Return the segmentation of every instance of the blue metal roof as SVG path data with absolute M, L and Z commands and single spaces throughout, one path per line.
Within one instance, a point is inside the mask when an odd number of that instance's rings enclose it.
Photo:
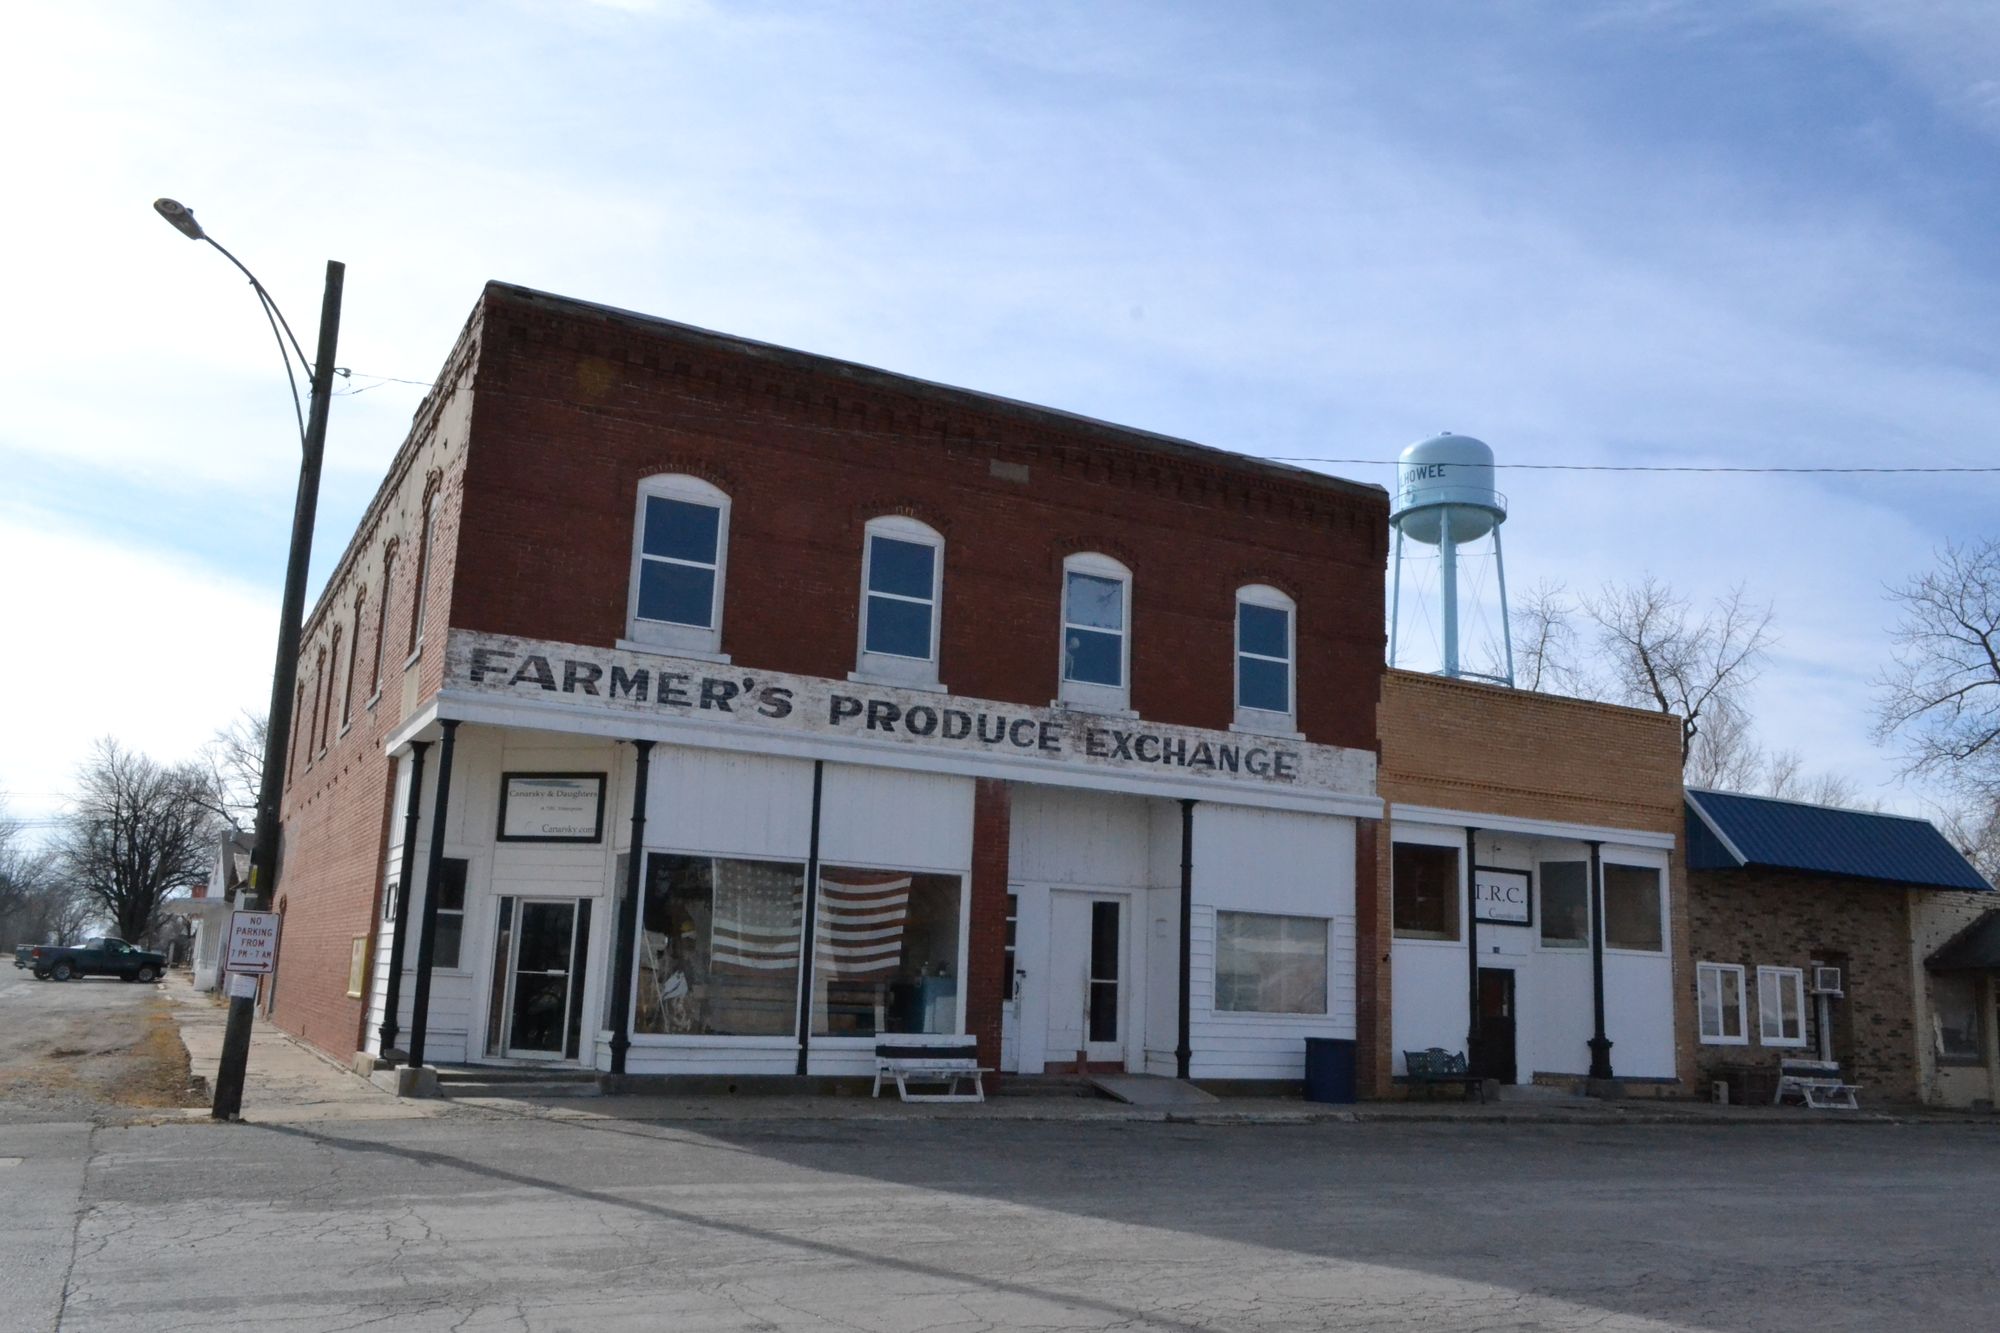
M 1930 822 L 1920 819 L 1691 788 L 1686 791 L 1689 870 L 1771 868 L 1912 887 L 1983 891 L 1991 887 Z

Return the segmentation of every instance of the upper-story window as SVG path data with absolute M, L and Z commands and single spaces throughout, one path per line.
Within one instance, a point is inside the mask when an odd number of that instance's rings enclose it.
M 408 652 L 414 656 L 421 648 L 423 643 L 430 576 L 433 558 L 433 541 L 441 497 L 433 495 L 426 509 L 419 547 L 408 646 Z
M 1098 553 L 1080 553 L 1065 559 L 1060 672 L 1061 702 L 1085 707 L 1121 711 L 1129 709 L 1130 615 L 1131 571 L 1119 561 Z
M 1285 594 L 1267 585 L 1250 585 L 1238 590 L 1236 613 L 1236 722 L 1239 727 L 1261 730 L 1292 730 L 1296 714 L 1294 692 L 1295 603 Z
M 628 622 L 630 639 L 640 644 L 703 654 L 718 653 L 730 502 L 727 494 L 705 481 L 682 474 L 648 478 L 640 484 L 636 513 Z
M 382 593 L 377 616 L 376 633 L 370 683 L 370 708 L 381 693 L 389 626 L 389 611 L 397 551 L 392 544 L 384 555 L 382 579 Z
M 926 525 L 909 518 L 890 516 L 870 521 L 865 531 L 857 676 L 902 684 L 937 685 L 943 543 L 941 535 Z
M 352 629 L 342 686 L 340 719 L 343 733 L 350 724 L 356 661 L 360 649 L 366 594 L 365 589 L 357 593 L 352 620 Z

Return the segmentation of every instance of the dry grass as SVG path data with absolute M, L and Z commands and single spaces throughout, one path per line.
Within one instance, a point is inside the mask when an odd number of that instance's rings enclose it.
M 172 1015 L 172 1005 L 162 996 L 148 996 L 139 1011 L 114 1026 L 106 1023 L 102 1014 L 81 1014 L 51 1025 L 34 1039 L 13 1044 L 0 1068 L 0 1100 L 18 1103 L 85 1100 L 110 1106 L 156 1109 L 201 1105 L 203 1098 L 192 1085 L 189 1056 Z

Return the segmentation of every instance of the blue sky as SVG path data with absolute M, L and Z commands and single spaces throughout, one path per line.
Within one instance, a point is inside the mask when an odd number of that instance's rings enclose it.
M 1507 462 L 1833 465 L 1998 463 L 2000 280 L 1991 220 L 2000 212 L 2000 9 L 1979 3 L 1494 3 L 1374 5 L 536 3 L 258 6 L 29 3 L 0 58 L 0 100 L 10 132 L 9 317 L 0 325 L 0 553 L 18 576 L 0 589 L 0 782 L 17 814 L 46 814 L 93 735 L 112 732 L 170 758 L 264 695 L 293 474 L 290 405 L 253 299 L 220 257 L 173 234 L 147 205 L 175 195 L 264 279 L 309 344 L 324 259 L 349 264 L 340 362 L 364 376 L 430 377 L 487 279 L 504 279 L 1269 456 L 1379 458 L 1441 428 L 1481 435 Z M 1996 478 L 1649 477 L 1505 473 L 1511 585 L 1555 577 L 1581 589 L 1650 572 L 1699 597 L 1741 582 L 1776 605 L 1781 644 L 1756 698 L 1762 741 L 1862 779 L 1870 795 L 1919 809 L 1868 735 L 1869 681 L 1886 654 L 1885 585 L 1924 567 L 1938 542 L 1993 534 Z M 404 430 L 421 390 L 383 382 L 335 400 L 315 571 L 330 568 Z M 1386 466 L 1328 469 L 1387 483 Z

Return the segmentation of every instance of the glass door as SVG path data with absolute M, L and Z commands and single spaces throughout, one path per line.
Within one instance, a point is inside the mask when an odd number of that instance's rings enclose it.
M 578 1057 L 583 978 L 587 961 L 590 902 L 586 900 L 521 900 L 515 904 L 508 989 L 505 1054 L 511 1058 L 553 1060 Z

